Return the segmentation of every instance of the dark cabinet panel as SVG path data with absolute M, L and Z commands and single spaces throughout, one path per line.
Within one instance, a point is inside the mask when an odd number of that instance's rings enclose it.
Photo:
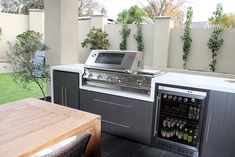
M 209 99 L 207 116 L 205 129 L 204 136 L 202 152 L 202 157 L 231 157 L 235 156 L 235 94 L 231 93 L 221 92 L 215 91 L 211 91 L 210 94 Z
M 79 75 L 78 73 L 74 73 L 61 71 L 54 70 L 53 73 L 53 83 L 54 101 L 55 103 L 70 107 L 72 108 L 79 109 Z
M 153 111 L 153 102 L 149 102 L 138 100 L 127 98 L 105 94 L 94 92 L 84 90 L 80 90 L 80 106 L 81 110 L 90 112 L 101 115 L 102 119 L 102 130 L 110 133 L 131 139 L 138 141 L 143 143 L 150 144 L 151 140 L 152 123 Z

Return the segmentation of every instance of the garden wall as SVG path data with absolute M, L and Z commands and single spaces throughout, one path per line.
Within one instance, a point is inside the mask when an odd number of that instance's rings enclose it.
M 17 35 L 18 35 L 28 30 L 34 30 L 39 32 L 42 34 L 44 34 L 44 12 L 41 10 L 30 10 L 30 15 L 11 14 L 5 13 L 0 13 L 0 26 L 2 30 L 2 34 L 0 37 L 0 73 L 3 72 L 7 72 L 9 71 L 5 68 L 6 66 L 6 62 L 4 58 L 6 50 L 7 52 L 8 50 L 8 46 L 7 42 L 9 41 L 11 42 L 15 40 Z
M 181 28 L 173 28 L 170 18 L 162 18 L 158 18 L 156 24 L 143 24 L 144 46 L 145 46 L 144 53 L 144 65 L 148 66 L 164 68 L 169 68 L 182 69 L 183 65 L 182 54 L 183 56 L 182 47 L 183 43 L 180 38 L 184 30 Z M 191 33 L 193 40 L 191 50 L 189 56 L 187 69 L 191 70 L 202 71 L 210 71 L 209 66 L 211 59 L 211 53 L 207 46 L 207 43 L 209 39 L 212 29 L 198 28 L 194 28 Z M 235 74 L 235 29 L 225 29 L 222 36 L 224 40 L 224 45 L 222 46 L 217 58 L 216 72 L 222 73 Z M 91 20 L 93 17 L 90 19 L 84 20 L 79 20 L 79 44 L 78 59 L 80 63 L 85 63 L 86 59 L 90 52 L 89 48 L 82 48 L 80 43 L 85 39 L 87 34 L 92 26 L 97 26 L 93 23 L 91 26 Z M 110 49 L 118 50 L 121 39 L 120 32 L 123 26 L 115 24 L 105 24 L 103 28 L 99 23 L 99 27 L 100 27 L 109 35 L 108 38 L 111 44 Z M 136 46 L 136 42 L 133 36 L 136 32 L 136 25 L 127 25 L 132 30 L 128 38 L 127 49 L 130 50 L 137 50 Z
M 8 50 L 8 46 L 7 41 L 13 41 L 16 37 L 19 34 L 23 32 L 28 30 L 29 28 L 29 18 L 27 15 L 11 14 L 4 13 L 0 13 L 0 26 L 2 30 L 2 34 L 0 38 L 1 38 L 0 43 L 0 61 L 3 61 L 2 57 L 4 56 L 6 51 Z
M 145 44 L 144 47 L 144 61 L 145 65 L 150 66 L 152 65 L 153 52 L 154 46 L 154 25 L 152 24 L 148 24 L 150 25 L 143 25 L 143 32 L 144 40 L 143 40 Z M 108 24 L 110 25 L 105 25 L 104 30 L 109 34 L 109 38 L 110 44 L 111 44 L 110 49 L 119 50 L 119 45 L 122 39 L 121 40 L 120 32 L 122 28 L 122 26 L 120 25 Z M 133 50 L 137 51 L 137 44 L 135 38 L 134 40 L 134 35 L 135 35 L 137 30 L 136 25 L 128 25 L 128 26 L 131 30 L 130 34 L 127 41 L 127 50 Z
M 187 68 L 191 70 L 208 71 L 209 71 L 209 66 L 208 66 L 211 61 L 211 52 L 208 48 L 207 43 L 211 34 L 212 30 L 213 29 L 192 29 L 191 33 L 193 42 L 192 43 L 191 51 L 189 55 L 188 64 Z M 224 73 L 235 74 L 235 29 L 225 29 L 223 33 L 222 38 L 224 39 L 224 43 L 219 52 L 217 58 L 216 72 Z M 169 55 L 168 66 L 169 68 L 173 68 L 182 69 L 183 62 L 182 61 L 182 42 L 179 37 L 183 34 L 183 29 L 172 29 L 171 32 Z

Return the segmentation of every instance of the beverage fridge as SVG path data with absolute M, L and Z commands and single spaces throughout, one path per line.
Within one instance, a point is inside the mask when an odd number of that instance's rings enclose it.
M 186 156 L 193 157 L 199 157 L 201 144 L 202 135 L 202 131 L 204 126 L 204 119 L 206 112 L 206 106 L 208 91 L 199 89 L 182 87 L 166 85 L 156 85 L 156 108 L 153 137 L 153 144 L 159 148 L 178 153 Z

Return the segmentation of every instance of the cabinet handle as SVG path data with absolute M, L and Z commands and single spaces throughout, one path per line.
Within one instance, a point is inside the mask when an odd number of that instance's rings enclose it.
M 208 121 L 208 125 L 206 138 L 206 142 L 208 142 L 209 134 L 210 130 L 210 126 L 211 122 L 212 113 L 210 113 Z
M 129 106 L 116 103 L 106 101 L 98 99 L 92 99 L 95 101 L 104 103 L 109 104 L 115 105 L 121 107 L 131 108 L 133 106 Z
M 155 119 L 154 132 L 154 136 L 155 138 L 158 131 L 157 130 L 157 114 L 159 103 L 159 99 L 160 99 L 158 95 L 156 101 L 156 106 Z
M 64 105 L 67 106 L 68 106 L 67 101 L 68 97 L 67 99 L 67 88 L 64 88 L 64 94 L 65 92 L 64 96 L 65 94 L 65 98 Z
M 61 93 L 62 105 L 64 105 L 64 87 L 61 88 Z
M 130 128 L 129 124 L 128 126 L 116 123 L 109 121 L 105 120 L 101 120 L 104 122 L 115 125 L 121 127 L 126 128 Z

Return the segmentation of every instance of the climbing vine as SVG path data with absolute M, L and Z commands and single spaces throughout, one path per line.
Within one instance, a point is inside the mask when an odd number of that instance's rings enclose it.
M 186 69 L 187 62 L 189 53 L 190 53 L 190 51 L 192 40 L 190 33 L 191 31 L 191 25 L 192 21 L 193 11 L 192 7 L 189 7 L 187 11 L 186 19 L 185 23 L 185 27 L 183 36 L 181 36 L 181 40 L 184 42 L 183 45 L 183 59 L 184 63 L 183 64 L 183 68 Z
M 120 48 L 120 50 L 126 50 L 127 48 L 127 39 L 129 35 L 131 30 L 129 29 L 127 24 L 123 24 L 122 29 L 120 32 L 121 37 L 122 35 L 122 40 L 119 46 Z
M 143 35 L 142 30 L 142 26 L 139 21 L 138 23 L 137 21 L 137 32 L 135 36 L 134 34 L 134 37 L 137 43 L 137 50 L 139 51 L 143 51 L 144 50 Z
M 209 65 L 211 71 L 213 72 L 215 71 L 217 62 L 216 57 L 220 48 L 223 44 L 224 40 L 221 38 L 220 37 L 223 31 L 223 27 L 219 24 L 221 20 L 223 8 L 221 3 L 217 4 L 216 11 L 212 14 L 214 14 L 215 24 L 215 26 L 211 35 L 207 44 L 208 48 L 211 50 L 212 54 L 212 60 L 210 64 Z

